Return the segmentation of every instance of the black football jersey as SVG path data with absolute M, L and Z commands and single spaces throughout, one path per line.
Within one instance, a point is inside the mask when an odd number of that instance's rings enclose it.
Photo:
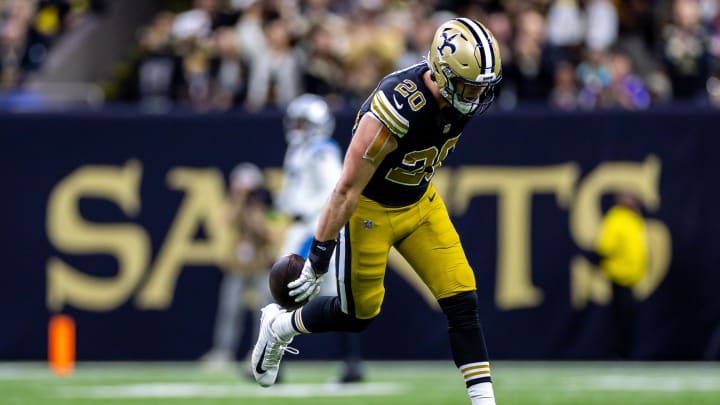
M 469 118 L 461 114 L 449 106 L 441 110 L 431 92 L 424 83 L 422 76 L 429 69 L 425 63 L 420 63 L 391 74 L 382 79 L 378 86 L 363 104 L 358 114 L 356 125 L 362 115 L 370 113 L 383 123 L 398 140 L 398 148 L 386 156 L 363 191 L 363 195 L 389 207 L 397 207 L 409 205 L 419 200 L 426 190 L 436 170 L 441 166 L 442 162 L 454 148 Z

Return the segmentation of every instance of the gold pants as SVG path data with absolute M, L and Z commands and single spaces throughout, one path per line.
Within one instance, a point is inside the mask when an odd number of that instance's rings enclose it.
M 369 319 L 379 315 L 384 297 L 384 279 L 389 251 L 393 245 L 404 257 L 432 292 L 436 299 L 446 298 L 462 292 L 476 290 L 474 273 L 467 260 L 458 235 L 449 217 L 446 206 L 431 184 L 422 198 L 417 202 L 406 207 L 394 208 L 385 207 L 374 201 L 361 196 L 356 210 L 339 237 L 337 254 L 338 290 L 343 312 L 361 319 Z

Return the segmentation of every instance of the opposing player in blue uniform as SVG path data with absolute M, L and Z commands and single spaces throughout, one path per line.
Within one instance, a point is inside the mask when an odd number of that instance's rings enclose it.
M 328 105 L 319 95 L 303 94 L 289 103 L 284 118 L 285 134 L 288 145 L 283 164 L 284 174 L 283 185 L 277 197 L 277 208 L 293 220 L 285 235 L 285 239 L 279 254 L 284 255 L 294 253 L 304 257 L 308 255 L 324 204 L 334 188 L 342 169 L 342 154 L 339 146 L 332 137 L 335 127 L 335 119 Z M 357 382 L 365 378 L 361 360 L 359 336 L 355 334 L 341 333 L 339 337 L 343 360 L 343 369 L 336 381 L 341 382 Z M 330 271 L 324 280 L 320 293 L 324 295 L 337 295 L 335 273 Z
M 321 215 L 307 261 L 300 277 L 289 285 L 292 295 L 300 302 L 317 294 L 335 249 L 338 297 L 316 297 L 297 310 L 287 312 L 274 303 L 262 309 L 261 331 L 252 356 L 255 378 L 261 386 L 274 384 L 283 354 L 295 335 L 331 331 L 361 332 L 379 315 L 385 292 L 383 283 L 389 250 L 393 246 L 402 254 L 433 293 L 447 318 L 450 344 L 454 361 L 463 376 L 472 405 L 495 404 L 488 356 L 478 314 L 475 278 L 441 196 L 437 194 L 431 182 L 434 173 L 457 144 L 464 127 L 473 116 L 482 113 L 493 101 L 495 87 L 501 80 L 500 52 L 494 36 L 479 22 L 466 18 L 456 18 L 442 24 L 436 32 L 426 61 L 394 73 L 384 78 L 359 111 L 341 175 Z

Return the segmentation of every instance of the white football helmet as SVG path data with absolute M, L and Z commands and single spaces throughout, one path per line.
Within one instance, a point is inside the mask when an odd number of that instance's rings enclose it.
M 493 34 L 483 24 L 468 18 L 456 18 L 442 24 L 437 30 L 428 54 L 427 61 L 428 65 L 444 99 L 457 110 L 463 114 L 468 115 L 484 112 L 490 105 L 494 98 L 494 87 L 501 81 L 502 75 L 500 52 L 497 42 Z
M 327 138 L 332 136 L 335 126 L 335 119 L 326 102 L 319 96 L 311 94 L 303 94 L 289 103 L 284 119 L 286 141 L 290 144 L 297 144 L 306 142 L 312 138 L 321 137 Z
M 244 189 L 248 190 L 255 189 L 261 186 L 264 183 L 262 171 L 254 164 L 249 162 L 243 162 L 234 167 L 229 175 L 230 183 L 233 188 Z

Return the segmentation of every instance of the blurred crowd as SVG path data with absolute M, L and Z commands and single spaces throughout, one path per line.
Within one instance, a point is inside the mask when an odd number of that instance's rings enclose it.
M 10 89 L 21 84 L 27 75 L 41 68 L 46 60 L 50 50 L 63 34 L 81 24 L 85 17 L 92 13 L 101 13 L 105 7 L 104 0 L 0 0 L 0 91 Z
M 292 99 L 305 92 L 323 95 L 333 108 L 357 107 L 385 74 L 423 60 L 435 29 L 444 20 L 460 15 L 477 19 L 490 28 L 501 44 L 504 77 L 495 108 L 511 109 L 524 104 L 541 104 L 564 110 L 587 110 L 613 108 L 635 110 L 678 100 L 720 106 L 720 0 L 244 0 L 173 0 L 138 32 L 137 45 L 128 60 L 103 86 L 110 100 L 138 103 L 148 108 L 160 110 L 183 104 L 199 111 L 242 109 L 253 111 L 269 108 L 282 108 Z M 89 1 L 0 1 L 0 68 L 5 77 L 8 65 L 36 69 L 38 51 L 31 45 L 18 52 L 18 32 L 28 32 L 25 43 L 38 35 L 50 39 L 44 46 L 52 45 L 52 32 L 59 33 L 73 14 L 74 5 Z M 57 8 L 59 3 L 71 6 L 51 31 L 46 27 L 42 6 L 47 4 Z M 38 4 L 34 15 L 17 3 Z M 16 10 L 5 11 L 5 4 L 16 4 Z

